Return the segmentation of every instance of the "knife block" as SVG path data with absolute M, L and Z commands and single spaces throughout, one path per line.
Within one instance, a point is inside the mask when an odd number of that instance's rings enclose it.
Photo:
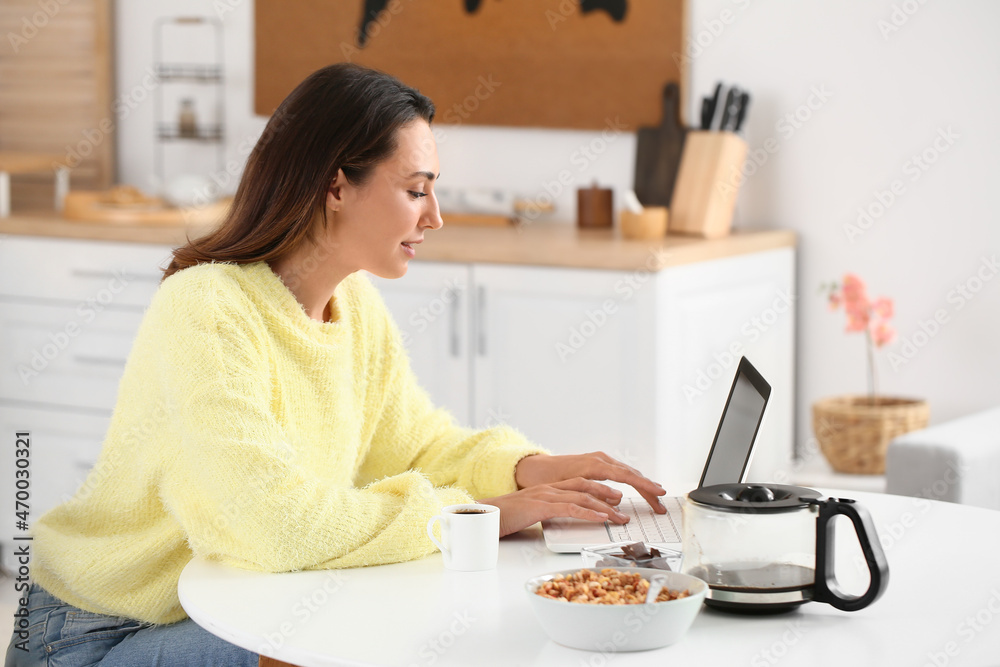
M 743 179 L 741 170 L 747 154 L 747 144 L 742 138 L 731 132 L 707 131 L 692 131 L 687 135 L 670 207 L 669 233 L 697 235 L 706 238 L 718 238 L 729 234 L 739 186 Z

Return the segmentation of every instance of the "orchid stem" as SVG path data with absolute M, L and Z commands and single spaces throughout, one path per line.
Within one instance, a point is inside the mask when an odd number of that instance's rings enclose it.
M 872 337 L 870 329 L 866 329 L 866 337 L 868 357 L 869 379 L 869 386 L 870 396 L 869 401 L 870 405 L 874 406 L 877 393 L 877 381 Z

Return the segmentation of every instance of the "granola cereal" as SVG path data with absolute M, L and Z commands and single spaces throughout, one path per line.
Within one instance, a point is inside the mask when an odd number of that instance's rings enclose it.
M 643 604 L 649 588 L 650 582 L 637 573 L 624 572 L 606 567 L 599 572 L 584 569 L 569 575 L 559 575 L 539 586 L 535 594 L 547 598 L 587 604 Z M 690 596 L 690 591 L 674 591 L 664 588 L 656 598 L 656 602 L 663 602 Z

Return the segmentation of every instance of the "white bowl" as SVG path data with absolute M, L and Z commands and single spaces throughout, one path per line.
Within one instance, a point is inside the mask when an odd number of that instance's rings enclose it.
M 659 603 L 610 605 L 575 603 L 543 597 L 536 594 L 537 587 L 559 575 L 568 575 L 578 572 L 580 568 L 558 571 L 527 580 L 525 587 L 535 613 L 544 631 L 555 642 L 571 648 L 609 653 L 655 649 L 675 643 L 685 634 L 700 610 L 708 588 L 705 582 L 693 576 L 658 569 L 621 567 L 613 570 L 638 573 L 648 580 L 655 575 L 664 575 L 667 579 L 667 588 L 674 590 L 688 590 L 691 594 L 687 597 Z

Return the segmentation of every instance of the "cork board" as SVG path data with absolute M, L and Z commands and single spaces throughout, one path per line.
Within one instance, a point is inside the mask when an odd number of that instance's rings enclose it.
M 603 129 L 616 122 L 622 131 L 633 131 L 640 125 L 657 125 L 661 116 L 661 92 L 666 81 L 678 81 L 683 97 L 687 74 L 682 50 L 684 0 L 295 0 L 257 0 L 255 4 L 256 35 L 255 112 L 269 116 L 284 97 L 312 71 L 335 62 L 351 61 L 387 72 L 432 98 L 437 108 L 436 123 L 556 128 Z

